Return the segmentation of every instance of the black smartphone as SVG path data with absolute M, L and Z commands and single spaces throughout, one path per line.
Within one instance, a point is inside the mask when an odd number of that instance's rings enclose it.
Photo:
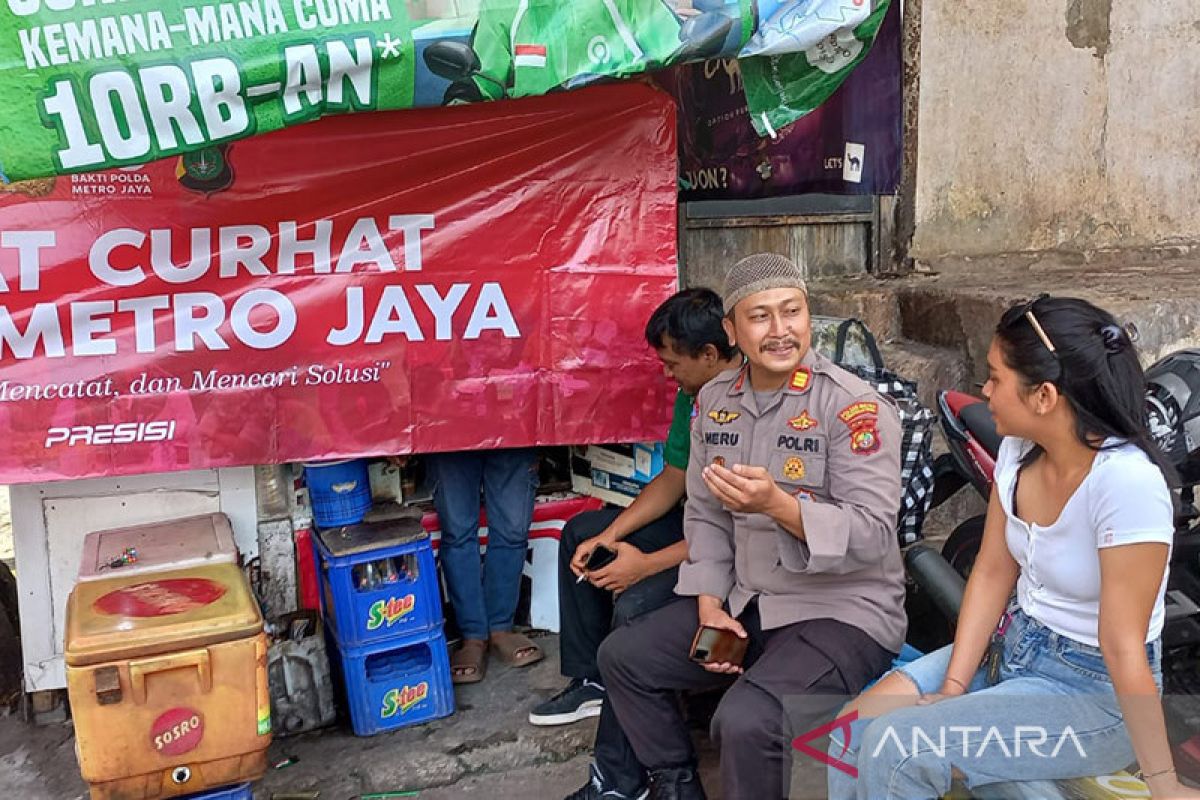
M 617 555 L 616 551 L 602 545 L 597 545 L 591 553 L 585 566 L 585 570 L 590 572 L 601 569 L 611 563 L 616 559 Z

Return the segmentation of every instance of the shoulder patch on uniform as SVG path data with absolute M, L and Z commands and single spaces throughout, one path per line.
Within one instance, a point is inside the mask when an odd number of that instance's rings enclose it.
M 812 418 L 806 409 L 801 415 L 788 420 L 788 426 L 793 429 L 802 432 L 807 431 L 818 426 L 818 421 Z
M 793 374 L 789 383 L 790 388 L 800 393 L 806 392 L 811 385 L 812 379 L 812 372 L 808 367 L 800 366 Z
M 869 416 L 873 419 L 878 417 L 879 406 L 877 402 L 860 401 L 851 404 L 838 413 L 838 418 L 845 423 L 853 428 L 853 423 L 861 418 Z
M 851 431 L 850 444 L 852 453 L 860 455 L 865 455 L 879 451 L 881 442 L 876 422 L 873 420 Z
M 850 429 L 850 448 L 853 454 L 864 455 L 874 453 L 880 449 L 880 437 L 878 427 L 879 403 L 870 401 L 858 401 L 848 406 L 837 415 Z
M 732 422 L 741 416 L 740 412 L 732 412 L 724 409 L 710 411 L 707 416 L 718 425 L 724 425 Z

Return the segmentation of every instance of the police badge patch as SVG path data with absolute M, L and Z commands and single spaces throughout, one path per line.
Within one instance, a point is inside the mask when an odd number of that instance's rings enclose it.
M 851 431 L 851 450 L 856 454 L 862 455 L 872 453 L 879 449 L 880 443 L 875 421 L 873 420 L 868 424 Z
M 719 425 L 729 424 L 741 416 L 740 412 L 731 412 L 724 409 L 709 411 L 708 416 L 714 422 Z
M 783 473 L 786 478 L 790 480 L 797 481 L 803 479 L 806 473 L 804 461 L 798 457 L 790 457 L 785 462 L 783 466 Z
M 848 425 L 853 426 L 853 422 L 860 418 L 866 417 L 877 418 L 878 410 L 878 404 L 874 402 L 855 402 L 838 413 L 838 417 Z
M 838 413 L 838 417 L 850 428 L 850 448 L 853 453 L 860 455 L 865 455 L 873 453 L 879 450 L 881 444 L 878 431 L 878 404 L 874 402 L 855 402 Z
M 806 409 L 800 416 L 788 420 L 789 427 L 795 430 L 803 432 L 811 429 L 817 427 L 818 422 L 810 416 Z

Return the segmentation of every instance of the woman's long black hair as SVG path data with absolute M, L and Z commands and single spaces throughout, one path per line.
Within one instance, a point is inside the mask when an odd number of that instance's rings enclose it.
M 1111 436 L 1138 446 L 1162 472 L 1170 486 L 1178 485 L 1176 471 L 1150 436 L 1146 416 L 1146 380 L 1130 336 L 1110 313 L 1082 299 L 1044 296 L 1012 307 L 1003 315 L 995 331 L 1004 361 L 1032 388 L 1047 382 L 1054 384 L 1075 413 L 1077 439 L 1093 450 L 1105 449 L 1103 442 Z M 1022 461 L 1025 466 L 1041 456 L 1041 447 L 1034 447 Z M 1040 326 L 1051 346 L 1044 342 L 1034 323 Z

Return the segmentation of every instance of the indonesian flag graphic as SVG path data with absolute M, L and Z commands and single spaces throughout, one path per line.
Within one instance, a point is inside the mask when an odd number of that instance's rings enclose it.
M 515 66 L 524 67 L 535 67 L 542 68 L 546 66 L 547 54 L 547 49 L 545 45 L 529 44 L 516 44 L 514 50 L 514 62 Z

